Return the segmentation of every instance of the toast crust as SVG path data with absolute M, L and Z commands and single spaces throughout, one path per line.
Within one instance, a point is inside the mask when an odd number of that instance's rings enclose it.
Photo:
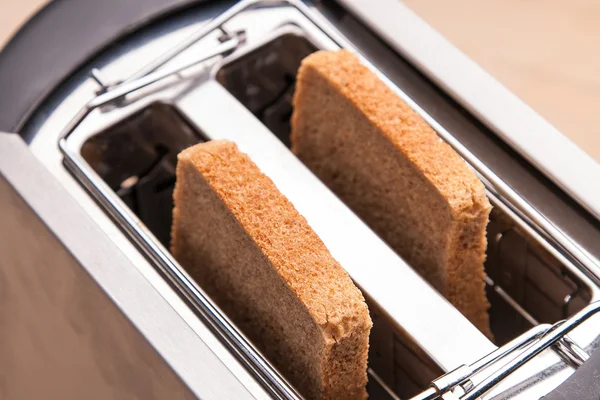
M 363 296 L 306 221 L 249 158 L 238 150 L 235 144 L 225 141 L 213 141 L 194 146 L 180 153 L 178 158 L 172 242 L 172 254 L 208 294 L 303 395 L 311 399 L 366 399 L 368 337 L 372 323 Z
M 351 208 L 475 325 L 490 337 L 488 310 L 489 306 L 485 294 L 483 263 L 487 244 L 485 232 L 491 207 L 482 184 L 460 156 L 446 143 L 442 141 L 431 127 L 352 54 L 344 50 L 335 52 L 316 52 L 304 59 L 298 73 L 292 120 L 292 151 Z

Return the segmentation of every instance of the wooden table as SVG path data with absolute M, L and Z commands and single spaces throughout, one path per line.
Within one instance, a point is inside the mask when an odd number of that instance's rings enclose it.
M 407 5 L 496 78 L 600 162 L 600 22 L 600 0 L 483 0 L 403 0 Z M 0 0 L 0 48 L 24 20 L 34 13 L 47 0 Z

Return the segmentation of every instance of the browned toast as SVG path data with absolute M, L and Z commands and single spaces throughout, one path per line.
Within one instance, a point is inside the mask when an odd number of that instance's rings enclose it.
M 214 141 L 196 145 L 180 153 L 178 159 L 172 234 L 172 254 L 207 293 L 299 391 L 308 399 L 366 399 L 368 337 L 372 323 L 363 296 L 306 221 L 255 164 L 230 141 Z
M 292 121 L 292 151 L 355 212 L 478 328 L 489 336 L 488 302 L 484 290 L 484 265 L 486 245 L 486 227 L 491 206 L 485 194 L 484 186 L 457 153 L 439 138 L 432 128 L 353 55 L 346 51 L 313 53 L 304 60 L 298 73 Z

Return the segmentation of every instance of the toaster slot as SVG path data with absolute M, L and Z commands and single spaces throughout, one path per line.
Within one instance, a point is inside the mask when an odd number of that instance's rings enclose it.
M 488 227 L 488 244 L 486 270 L 487 295 L 491 304 L 490 321 L 496 344 L 502 345 L 537 324 L 546 322 L 550 323 L 571 316 L 591 302 L 592 290 L 572 265 L 563 263 L 546 250 L 549 244 L 528 234 L 521 227 L 524 222 L 506 210 L 493 195 L 489 197 L 494 207 Z M 286 34 L 225 63 L 216 74 L 216 79 L 285 144 L 290 148 L 290 127 L 289 120 L 293 106 L 294 79 L 302 59 L 316 48 L 307 38 L 293 34 Z M 275 103 L 277 110 L 283 110 L 277 117 L 276 125 L 265 110 L 271 109 Z
M 153 103 L 100 134 L 91 137 L 85 141 L 81 149 L 81 155 L 102 179 L 137 216 L 165 247 L 169 248 L 173 203 L 172 195 L 175 182 L 175 170 L 178 153 L 189 146 L 205 140 L 201 134 L 189 126 L 173 107 L 160 103 Z
M 554 257 L 538 242 L 515 224 L 500 208 L 496 207 L 491 214 L 487 232 L 488 246 L 486 266 L 487 282 L 487 294 L 491 304 L 490 323 L 498 344 L 503 344 L 523 332 L 540 323 L 550 323 L 570 317 L 591 302 L 592 290 L 571 267 L 562 263 Z
M 319 48 L 327 48 L 319 35 L 327 35 L 327 30 L 316 32 L 315 26 L 307 30 L 307 13 L 288 16 L 256 36 L 255 28 L 266 24 L 259 16 L 263 10 L 256 9 L 243 16 L 240 24 L 233 18 L 230 31 L 248 27 L 247 42 L 236 44 L 235 51 L 214 52 L 225 57 L 221 60 L 213 60 L 188 74 L 179 74 L 172 85 L 152 86 L 134 99 L 129 95 L 145 85 L 126 91 L 129 101 L 114 102 L 112 108 L 99 106 L 109 103 L 110 90 L 100 102 L 97 97 L 79 126 L 67 128 L 68 134 L 60 138 L 66 165 L 144 254 L 220 336 L 265 386 L 285 386 L 275 372 L 252 358 L 255 350 L 236 335 L 235 329 L 219 320 L 219 311 L 186 277 L 181 268 L 153 237 L 169 248 L 173 191 L 177 153 L 195 143 L 212 139 L 234 140 L 277 185 L 314 227 L 326 219 L 330 226 L 317 232 L 343 265 L 349 265 L 359 287 L 361 279 L 370 286 L 362 288 L 374 323 L 369 356 L 369 394 L 372 399 L 408 398 L 429 387 L 431 382 L 457 366 L 489 353 L 495 347 L 447 303 L 434 292 L 308 172 L 279 141 L 289 148 L 295 77 L 302 59 Z M 487 292 L 491 305 L 490 313 L 492 330 L 498 345 L 504 344 L 538 323 L 554 322 L 572 315 L 596 298 L 596 289 L 585 276 L 502 202 L 488 186 L 491 201 L 494 207 L 488 228 Z M 376 279 L 366 279 L 363 266 L 373 262 L 362 257 L 370 252 L 377 265 L 385 265 Z M 311 190 L 300 193 L 302 188 L 314 188 L 321 206 L 297 200 Z M 416 313 L 410 313 L 413 300 L 424 300 Z M 244 346 L 251 347 L 250 357 L 242 354 Z M 350 229 L 342 231 L 340 221 L 349 223 Z M 343 243 L 347 236 L 354 239 L 351 246 Z
M 95 172 L 119 197 L 165 247 L 169 248 L 173 189 L 175 181 L 176 156 L 183 149 L 208 138 L 193 125 L 173 106 L 159 102 L 154 102 L 104 130 L 90 136 L 82 143 L 80 154 Z M 494 207 L 488 228 L 487 291 L 491 305 L 490 322 L 497 344 L 504 344 L 539 322 L 553 322 L 572 315 L 591 301 L 591 289 L 572 266 L 563 263 L 546 250 L 547 245 L 521 229 L 523 222 L 502 207 Z M 286 33 L 222 65 L 216 73 L 216 80 L 259 120 L 286 146 L 290 148 L 290 121 L 296 74 L 302 59 L 318 48 L 304 37 L 293 33 Z M 444 372 L 423 347 L 389 319 L 385 311 L 378 308 L 365 292 L 374 323 L 369 357 L 370 373 L 369 391 L 372 398 L 391 398 L 390 389 L 402 397 L 411 396 L 428 387 L 429 383 Z M 492 204 L 499 206 L 493 197 Z
M 85 140 L 81 147 L 81 155 L 95 172 L 165 247 L 169 249 L 172 208 L 172 194 L 175 182 L 176 157 L 180 151 L 198 142 L 209 140 L 205 135 L 187 122 L 184 116 L 171 105 L 160 103 L 152 103 L 130 116 Z M 385 311 L 380 309 L 365 293 L 371 316 L 374 322 L 369 359 L 369 380 L 368 389 L 371 399 L 393 399 L 397 394 L 403 397 L 414 395 L 428 386 L 429 382 L 444 372 L 419 344 L 391 322 Z M 289 136 L 289 129 L 283 132 Z
M 280 139 L 286 146 L 290 147 L 290 119 L 293 110 L 292 106 L 296 74 L 302 59 L 318 49 L 304 37 L 291 33 L 287 33 L 282 35 L 253 51 L 222 67 L 217 74 L 217 80 L 224 86 Z

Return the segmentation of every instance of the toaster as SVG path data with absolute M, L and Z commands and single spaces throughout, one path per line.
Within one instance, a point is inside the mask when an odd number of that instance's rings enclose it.
M 398 0 L 340 0 L 336 2 L 288 0 L 196 1 L 136 1 L 126 4 L 111 2 L 60 2 L 49 5 L 18 34 L 0 57 L 0 129 L 0 182 L 0 317 L 1 327 L 0 398 L 107 398 L 302 399 L 298 393 L 204 292 L 168 252 L 177 154 L 188 146 L 208 140 L 227 139 L 236 142 L 301 213 L 365 295 L 372 319 L 367 390 L 371 399 L 597 399 L 600 394 L 600 352 L 600 275 L 600 166 L 417 17 Z M 317 50 L 350 50 L 461 155 L 483 183 L 493 207 L 487 231 L 486 285 L 493 342 L 471 324 L 374 233 L 290 152 L 290 121 L 296 73 L 303 58 Z

